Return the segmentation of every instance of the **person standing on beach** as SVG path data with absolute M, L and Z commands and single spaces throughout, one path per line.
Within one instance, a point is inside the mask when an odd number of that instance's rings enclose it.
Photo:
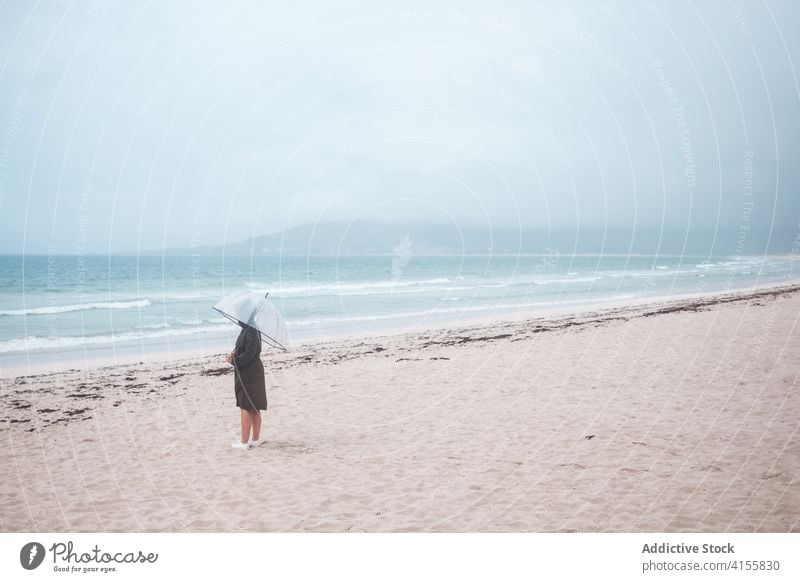
M 240 409 L 241 429 L 241 441 L 232 443 L 234 448 L 245 449 L 260 445 L 263 441 L 260 437 L 261 425 L 261 411 L 267 409 L 267 400 L 265 388 L 265 374 L 263 365 L 260 358 L 261 348 L 261 338 L 258 330 L 240 322 L 241 331 L 237 339 L 234 350 L 226 356 L 226 361 L 233 365 L 235 374 L 234 388 L 237 405 Z

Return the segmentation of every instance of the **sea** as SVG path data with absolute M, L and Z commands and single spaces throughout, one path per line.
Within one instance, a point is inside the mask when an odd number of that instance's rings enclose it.
M 797 280 L 797 263 L 795 255 L 727 256 L 566 255 L 554 251 L 536 255 L 473 255 L 437 256 L 403 253 L 381 256 L 86 256 L 50 255 L 0 256 L 0 370 L 120 356 L 223 350 L 232 345 L 239 330 L 211 308 L 227 293 L 250 289 L 267 295 L 284 315 L 291 345 L 310 340 L 406 331 L 561 310 L 576 310 L 648 299 L 744 289 Z

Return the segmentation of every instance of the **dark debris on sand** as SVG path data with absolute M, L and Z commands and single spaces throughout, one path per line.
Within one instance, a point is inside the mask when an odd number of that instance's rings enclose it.
M 449 356 L 462 345 L 500 341 L 529 341 L 541 333 L 604 326 L 639 318 L 710 310 L 713 306 L 741 302 L 757 307 L 799 291 L 800 284 L 784 287 L 673 301 L 665 305 L 624 306 L 556 318 L 540 318 L 505 324 L 494 329 L 478 326 L 447 329 L 440 332 L 406 334 L 388 347 L 369 342 L 342 344 L 335 342 L 316 344 L 286 355 L 276 354 L 268 358 L 270 372 L 306 365 L 333 365 L 356 358 L 394 358 L 394 362 L 419 361 L 447 361 L 449 357 L 439 354 L 425 356 L 423 350 L 440 347 L 447 348 Z M 91 372 L 76 369 L 60 372 L 23 376 L 4 381 L 0 396 L 0 409 L 4 414 L 0 421 L 0 430 L 22 430 L 14 427 L 30 426 L 29 432 L 57 424 L 81 421 L 91 418 L 91 407 L 72 408 L 77 401 L 92 406 L 100 405 L 103 400 L 110 400 L 110 406 L 116 407 L 142 401 L 157 401 L 167 389 L 173 397 L 182 395 L 190 378 L 194 376 L 211 377 L 227 376 L 233 373 L 233 366 L 205 367 L 214 360 L 207 358 L 199 361 L 177 362 L 154 382 L 134 382 L 142 374 L 152 370 L 142 362 L 119 367 L 103 367 Z M 48 408 L 38 408 L 37 395 L 47 394 Z M 112 377 L 123 384 L 107 382 Z M 586 435 L 585 440 L 592 440 L 595 435 Z M 35 422 L 37 412 L 44 414 Z M 187 370 L 176 374 L 174 369 Z M 175 385 L 185 384 L 176 390 Z
M 226 367 L 209 369 L 202 370 L 200 374 L 203 376 L 217 376 L 226 375 L 232 373 L 233 368 L 230 366 Z
M 183 373 L 175 373 L 177 374 L 166 375 L 168 376 L 164 376 L 157 378 L 161 381 L 170 381 L 185 376 L 185 374 Z
M 124 376 L 124 374 L 109 374 L 107 369 L 102 368 L 92 372 L 74 370 L 70 372 L 61 373 L 61 379 L 52 389 L 48 387 L 47 375 L 39 376 L 40 386 L 35 390 L 37 376 L 28 377 L 24 383 L 15 382 L 13 387 L 0 395 L 0 409 L 5 413 L 0 424 L 0 430 L 8 430 L 10 426 L 26 423 L 35 425 L 32 430 L 41 430 L 47 427 L 63 423 L 78 422 L 91 419 L 93 408 L 106 400 L 114 401 L 113 408 L 118 406 L 124 401 L 153 401 L 159 398 L 159 393 L 169 389 L 172 396 L 181 396 L 180 392 L 174 394 L 174 387 L 185 374 L 181 373 L 162 376 L 158 380 L 169 382 L 169 386 L 154 381 L 148 382 L 130 383 L 137 378 L 133 371 L 128 370 L 125 384 L 104 381 L 111 377 Z M 47 394 L 47 407 L 38 408 L 39 398 Z M 77 408 L 73 407 L 75 402 L 81 402 L 90 406 Z

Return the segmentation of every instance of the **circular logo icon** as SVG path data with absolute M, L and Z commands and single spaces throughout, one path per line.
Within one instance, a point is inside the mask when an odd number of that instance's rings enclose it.
M 43 562 L 45 555 L 45 549 L 43 545 L 37 542 L 30 542 L 23 546 L 20 552 L 20 562 L 23 568 L 27 570 L 32 570 L 38 567 Z

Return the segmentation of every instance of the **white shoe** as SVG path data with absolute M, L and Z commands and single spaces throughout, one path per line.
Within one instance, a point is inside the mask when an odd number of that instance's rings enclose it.
M 251 447 L 249 443 L 245 444 L 238 441 L 232 444 L 232 447 L 238 449 L 242 449 L 247 450 Z
M 252 440 L 251 438 L 248 443 L 249 447 L 256 447 L 262 445 L 265 441 L 264 439 Z

